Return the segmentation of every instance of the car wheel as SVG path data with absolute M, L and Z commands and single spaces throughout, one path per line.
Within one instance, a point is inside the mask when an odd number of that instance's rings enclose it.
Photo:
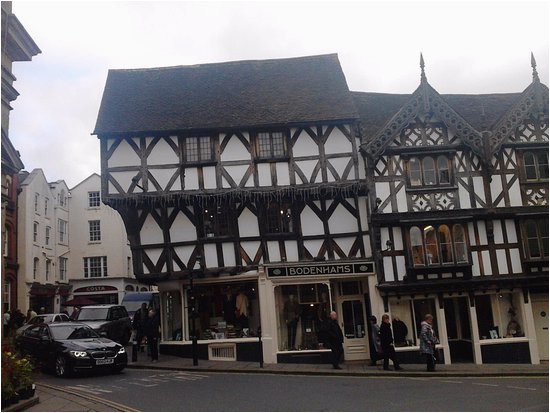
M 56 358 L 55 363 L 55 375 L 58 377 L 64 377 L 68 376 L 69 371 L 68 364 L 66 358 L 61 355 Z

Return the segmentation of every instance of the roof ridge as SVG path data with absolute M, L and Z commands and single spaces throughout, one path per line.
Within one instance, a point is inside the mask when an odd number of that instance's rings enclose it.
M 227 65 L 236 65 L 250 63 L 261 63 L 278 62 L 296 60 L 306 60 L 324 57 L 337 57 L 338 53 L 330 53 L 326 54 L 313 55 L 305 56 L 301 56 L 286 58 L 256 59 L 236 60 L 220 62 L 202 63 L 187 65 L 182 65 L 166 66 L 146 68 L 115 69 L 109 69 L 109 72 L 131 72 L 165 70 L 189 68 L 196 68 Z

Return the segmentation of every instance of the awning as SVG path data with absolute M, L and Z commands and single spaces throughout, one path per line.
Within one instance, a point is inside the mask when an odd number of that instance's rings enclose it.
M 29 292 L 30 295 L 41 296 L 48 296 L 52 297 L 55 296 L 58 287 L 55 285 L 51 285 L 33 284 Z

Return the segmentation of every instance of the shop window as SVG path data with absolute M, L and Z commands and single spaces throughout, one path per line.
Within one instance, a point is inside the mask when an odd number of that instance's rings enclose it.
M 206 162 L 213 160 L 213 153 L 210 136 L 203 136 L 201 137 L 189 137 L 185 138 L 184 154 L 185 161 L 189 163 Z
M 522 337 L 525 335 L 523 329 L 524 322 L 521 310 L 522 304 L 521 294 L 517 293 L 499 293 L 499 294 L 475 296 L 475 300 L 476 312 L 478 324 L 479 336 L 481 340 L 518 337 Z
M 409 242 L 411 259 L 413 266 L 418 267 L 427 265 L 433 266 L 464 263 L 468 263 L 464 227 L 460 224 L 455 224 L 451 226 L 444 224 L 438 225 L 426 225 L 422 227 L 416 226 L 410 228 L 409 233 Z
M 284 132 L 262 132 L 257 134 L 258 159 L 268 159 L 284 157 L 286 154 L 284 139 Z
M 233 235 L 235 226 L 234 210 L 227 205 L 217 205 L 211 204 L 204 207 L 203 214 L 203 224 L 204 236 L 207 238 L 219 237 L 224 236 L 229 236 Z
M 331 309 L 331 302 L 330 291 L 327 284 L 309 284 L 277 286 L 275 292 L 276 309 L 278 317 L 278 338 L 280 351 L 297 350 L 312 350 L 327 348 L 326 338 L 323 333 L 323 327 L 328 320 Z M 354 335 L 356 331 L 355 326 L 362 324 L 362 330 L 359 334 L 364 334 L 364 323 L 360 322 L 358 310 L 351 304 L 343 310 L 348 312 L 350 316 L 341 318 L 353 320 L 353 315 L 357 319 L 357 323 L 350 322 L 349 326 L 345 328 L 347 334 Z M 360 311 L 362 317 L 362 306 Z
M 197 316 L 195 320 L 195 328 L 199 339 L 203 340 L 243 338 L 256 336 L 260 325 L 259 301 L 256 282 L 247 282 L 249 283 L 235 284 L 200 285 L 194 287 L 193 291 L 187 290 L 188 307 L 192 307 L 194 297 Z M 191 314 L 189 314 L 189 331 L 192 331 L 192 323 Z
M 88 206 L 89 208 L 93 208 L 100 207 L 100 192 L 98 191 L 92 191 L 88 192 Z
M 421 158 L 415 157 L 411 157 L 407 162 L 408 168 L 409 187 L 415 187 L 447 186 L 452 184 L 451 180 L 452 176 L 451 171 L 452 165 L 448 157 L 444 155 L 437 156 L 439 157 L 425 156 Z
M 537 181 L 548 180 L 549 176 L 548 155 L 547 149 L 542 151 L 525 152 L 523 156 L 524 164 L 524 168 L 525 176 L 528 181 Z
M 394 337 L 394 343 L 396 347 L 415 346 L 417 342 L 416 339 L 415 330 L 413 320 L 413 309 L 411 305 L 411 301 L 409 300 L 393 299 L 389 301 L 392 319 L 392 326 Z
M 162 341 L 183 341 L 182 306 L 181 295 L 179 291 L 169 291 L 161 293 L 162 311 Z
M 532 219 L 524 221 L 523 226 L 524 238 L 526 246 L 526 253 L 530 259 L 548 258 L 549 254 L 549 242 L 548 223 L 548 219 Z
M 290 202 L 282 201 L 271 201 L 268 206 L 267 211 L 267 232 L 271 234 L 284 233 L 292 233 L 294 229 L 292 217 L 292 205 Z
M 435 333 L 438 337 L 438 327 L 436 307 L 434 299 L 430 299 L 425 299 L 413 300 L 413 310 L 415 322 L 416 332 L 416 338 L 418 339 L 420 335 L 421 329 L 421 324 L 427 314 L 431 314 L 433 316 L 433 320 L 432 325 Z

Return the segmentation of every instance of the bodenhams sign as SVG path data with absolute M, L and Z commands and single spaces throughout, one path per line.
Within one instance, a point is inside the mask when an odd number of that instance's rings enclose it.
M 294 276 L 305 276 L 328 275 L 335 275 L 333 276 L 343 275 L 373 273 L 374 271 L 374 264 L 371 262 L 356 262 L 354 263 L 330 264 L 315 264 L 278 266 L 267 266 L 267 275 L 271 277 Z

